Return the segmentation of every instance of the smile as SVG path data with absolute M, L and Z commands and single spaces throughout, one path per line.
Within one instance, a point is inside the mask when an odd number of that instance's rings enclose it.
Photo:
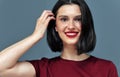
M 77 32 L 71 31 L 73 32 L 65 32 L 66 36 L 70 38 L 75 38 L 78 34 L 78 32 Z

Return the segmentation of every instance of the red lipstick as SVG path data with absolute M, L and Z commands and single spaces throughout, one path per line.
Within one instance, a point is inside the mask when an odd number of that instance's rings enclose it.
M 77 36 L 78 32 L 72 31 L 68 31 L 70 32 L 65 32 L 66 36 L 70 38 L 75 38 Z

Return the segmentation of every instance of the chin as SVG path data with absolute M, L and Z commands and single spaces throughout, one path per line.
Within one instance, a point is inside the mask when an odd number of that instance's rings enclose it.
M 66 42 L 63 44 L 75 46 L 76 45 L 78 41 L 70 41 L 72 40 Z

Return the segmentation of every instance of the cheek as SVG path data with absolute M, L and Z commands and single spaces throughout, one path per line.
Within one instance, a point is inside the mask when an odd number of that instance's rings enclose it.
M 80 32 L 82 28 L 82 24 L 80 23 L 76 23 L 75 25 L 78 30 L 79 28 Z
M 56 31 L 63 31 L 65 27 L 65 26 L 62 22 L 61 24 L 58 20 L 58 22 L 56 22 L 56 28 L 55 26 Z
M 55 29 L 56 29 L 57 32 L 59 32 L 63 30 L 63 27 L 61 26 L 56 25 Z

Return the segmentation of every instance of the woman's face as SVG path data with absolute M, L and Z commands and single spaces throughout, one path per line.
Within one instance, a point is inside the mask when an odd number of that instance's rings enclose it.
M 55 28 L 63 42 L 63 45 L 76 45 L 76 43 L 77 43 L 81 33 L 81 12 L 79 6 L 75 4 L 72 4 L 68 5 L 64 5 L 60 7 L 57 13 L 56 20 L 56 27 Z

